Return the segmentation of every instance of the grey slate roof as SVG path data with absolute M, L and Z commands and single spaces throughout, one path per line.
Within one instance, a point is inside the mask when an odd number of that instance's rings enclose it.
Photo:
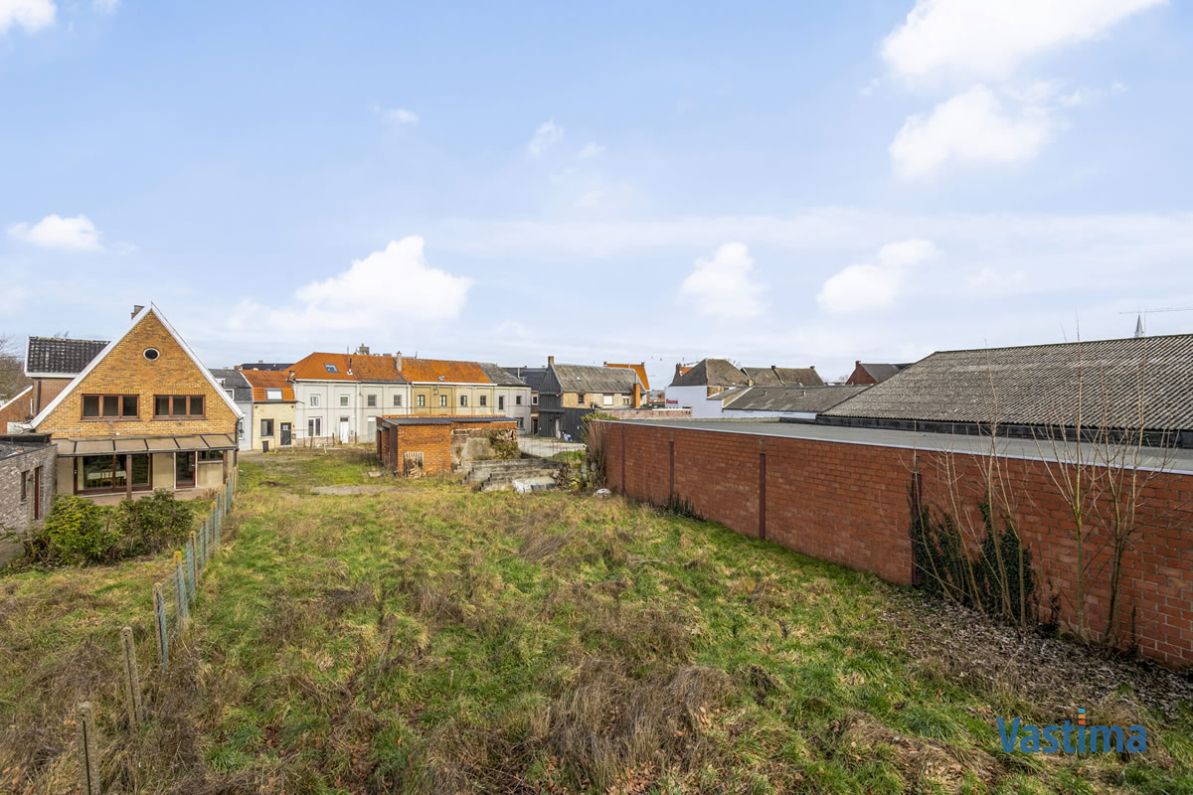
M 765 386 L 777 386 L 785 384 L 796 384 L 806 386 L 822 386 L 823 381 L 813 367 L 806 368 L 770 367 L 736 367 L 729 360 L 710 358 L 699 362 L 686 373 L 673 379 L 671 386 L 705 386 L 726 387 L 746 385 Z
M 686 373 L 673 379 L 671 386 L 681 387 L 686 386 L 708 386 L 727 387 L 748 384 L 747 376 L 741 370 L 725 359 L 706 358 L 697 363 Z
M 823 381 L 813 367 L 803 368 L 792 368 L 773 366 L 771 367 L 745 367 L 741 368 L 755 386 L 793 385 L 810 386 L 817 386 L 822 385 Z
M 238 369 L 211 368 L 210 371 L 225 390 L 230 389 L 234 390 L 233 401 L 239 403 L 252 403 L 252 387 Z
M 733 397 L 722 407 L 733 410 L 762 411 L 813 412 L 825 411 L 838 404 L 865 391 L 869 386 L 856 386 L 835 385 L 831 386 L 758 386 L 741 389 L 737 397 Z
M 1175 335 L 1031 346 L 936 352 L 859 395 L 825 412 L 825 416 L 838 417 L 1013 424 L 1055 427 L 1092 427 L 1135 429 L 1142 427 L 1162 431 L 1193 430 L 1193 335 Z
M 238 369 L 248 369 L 276 371 L 288 370 L 295 363 L 269 363 L 260 361 L 258 362 L 249 362 L 238 365 Z
M 521 380 L 534 391 L 539 391 L 543 381 L 547 373 L 547 367 L 507 367 L 501 368 L 509 374 Z
M 108 341 L 52 337 L 35 337 L 29 337 L 26 358 L 26 371 L 29 375 L 50 374 L 76 375 L 80 372 L 108 345 Z
M 631 393 L 635 384 L 640 384 L 637 374 L 632 369 L 585 365 L 555 364 L 553 368 L 558 379 L 563 392 L 606 393 Z
M 877 384 L 889 378 L 904 369 L 912 365 L 909 363 L 866 363 L 862 362 L 858 364 L 873 378 Z
M 524 381 L 494 363 L 488 363 L 480 362 L 479 365 L 493 384 L 503 386 L 528 386 Z

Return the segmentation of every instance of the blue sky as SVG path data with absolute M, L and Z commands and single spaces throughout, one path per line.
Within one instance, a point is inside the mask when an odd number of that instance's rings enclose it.
M 155 302 L 210 364 L 289 358 L 366 343 L 379 350 L 535 365 L 552 352 L 562 361 L 648 360 L 655 380 L 665 383 L 675 361 L 719 354 L 749 364 L 815 364 L 828 377 L 848 373 L 854 360 L 911 360 L 940 349 L 1129 335 L 1137 308 L 1193 307 L 1192 109 L 1193 19 L 1187 6 L 1150 0 L 696 4 L 147 3 L 136 0 L 0 0 L 0 332 L 107 337 L 121 333 L 133 303 Z M 1193 331 L 1193 311 L 1148 315 L 1151 334 Z

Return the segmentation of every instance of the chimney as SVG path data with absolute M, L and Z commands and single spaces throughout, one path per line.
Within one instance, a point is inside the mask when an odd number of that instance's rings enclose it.
M 632 407 L 636 409 L 641 407 L 642 399 L 641 384 L 636 380 L 634 381 L 632 393 Z
M 142 305 L 134 305 L 130 317 L 135 318 L 145 307 Z
M 397 351 L 394 356 L 396 368 L 400 371 L 402 369 L 404 358 L 401 351 Z
M 357 350 L 357 355 L 361 355 L 366 356 L 370 354 L 370 348 L 361 342 Z
M 555 358 L 554 355 L 550 355 L 547 357 L 548 367 L 553 367 L 555 362 Z

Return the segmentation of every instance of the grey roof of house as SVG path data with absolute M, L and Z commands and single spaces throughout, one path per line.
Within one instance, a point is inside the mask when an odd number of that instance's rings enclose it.
M 108 341 L 52 337 L 34 337 L 28 339 L 26 362 L 26 372 L 31 375 L 48 374 L 74 375 L 80 372 L 108 345 Z
M 527 386 L 526 382 L 496 364 L 480 362 L 479 365 L 494 385 L 509 386 Z
M 1030 346 L 937 352 L 826 412 L 824 416 L 837 417 L 1015 424 L 1055 427 L 1096 427 L 1169 431 L 1193 429 L 1193 335 L 1175 335 Z
M 237 369 L 248 369 L 276 371 L 286 370 L 293 366 L 294 362 L 288 363 L 246 362 L 237 366 Z
M 772 366 L 770 367 L 745 367 L 741 368 L 755 386 L 799 385 L 804 386 L 818 386 L 824 384 L 814 367 L 802 368 L 795 368 Z
M 252 403 L 252 387 L 238 369 L 213 368 L 209 371 L 225 389 L 230 389 L 234 390 L 233 401 L 239 403 Z
M 907 367 L 911 366 L 910 363 L 866 363 L 862 362 L 858 364 L 877 382 L 881 382 L 889 378 Z
M 614 368 L 599 366 L 564 364 L 554 364 L 554 371 L 564 392 L 604 393 L 632 393 L 635 384 L 640 384 L 637 374 L 634 370 L 626 368 Z
M 792 385 L 790 386 L 758 386 L 739 389 L 736 397 L 730 397 L 724 408 L 734 410 L 757 411 L 817 412 L 824 411 L 866 390 L 868 386 L 850 386 L 842 385 L 805 387 Z
M 794 368 L 773 366 L 767 367 L 737 367 L 725 359 L 707 358 L 697 363 L 686 373 L 673 379 L 671 386 L 706 386 L 727 387 L 747 385 L 764 386 L 777 386 L 785 384 L 795 384 L 807 386 L 823 385 L 823 381 L 813 367 L 803 368 Z
M 673 379 L 671 386 L 681 387 L 686 386 L 712 386 L 727 387 L 748 384 L 748 379 L 744 372 L 726 359 L 706 358 L 694 365 L 688 372 Z
M 543 380 L 547 373 L 547 367 L 510 367 L 508 366 L 501 369 L 515 377 L 520 379 L 534 391 L 539 391 Z

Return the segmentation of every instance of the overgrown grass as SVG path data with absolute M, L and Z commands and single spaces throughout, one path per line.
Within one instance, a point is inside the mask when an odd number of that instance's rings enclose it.
M 171 675 L 154 682 L 149 727 L 134 733 L 121 726 L 119 693 L 108 660 L 120 625 L 132 621 L 149 666 L 148 586 L 165 568 L 150 561 L 0 579 L 0 705 L 16 719 L 0 739 L 0 769 L 22 765 L 21 778 L 4 772 L 16 791 L 54 791 L 73 774 L 66 709 L 86 693 L 101 706 L 106 780 L 124 792 L 904 792 L 1193 791 L 1191 717 L 1164 719 L 1134 705 L 1121 717 L 1152 727 L 1152 754 L 1126 762 L 1109 756 L 1046 758 L 1002 754 L 994 719 L 1005 713 L 1047 723 L 1065 718 L 1025 699 L 1011 684 L 995 689 L 959 680 L 906 653 L 889 587 L 861 574 L 811 560 L 708 523 L 669 515 L 623 501 L 561 494 L 478 494 L 434 479 L 371 494 L 315 495 L 310 486 L 393 483 L 368 477 L 369 458 L 359 454 L 302 452 L 244 461 L 233 535 L 204 578 L 194 621 Z M 35 736 L 43 749 L 33 762 L 10 742 Z

